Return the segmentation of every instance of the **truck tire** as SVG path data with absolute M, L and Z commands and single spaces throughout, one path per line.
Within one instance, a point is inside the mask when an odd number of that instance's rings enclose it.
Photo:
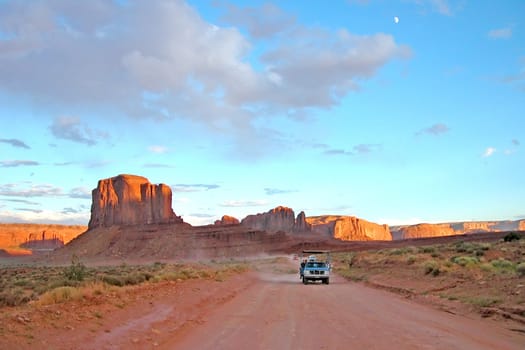
M 328 286 L 329 282 L 329 278 L 328 277 L 325 281 L 325 282 Z
M 303 284 L 306 285 L 308 281 L 304 276 L 303 279 Z

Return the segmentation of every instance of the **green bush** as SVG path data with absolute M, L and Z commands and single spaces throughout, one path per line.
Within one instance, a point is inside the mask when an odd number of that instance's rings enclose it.
M 461 266 L 464 267 L 477 265 L 479 263 L 479 259 L 475 257 L 467 256 L 461 256 L 457 257 L 457 256 L 451 258 L 451 262 L 452 262 Z
M 83 281 L 87 274 L 87 269 L 85 265 L 81 263 L 77 256 L 73 254 L 71 265 L 65 268 L 63 272 L 64 276 L 69 280 L 76 281 Z
M 521 263 L 516 266 L 516 270 L 517 272 L 521 277 L 525 276 L 525 262 L 523 262 Z
M 433 274 L 431 275 L 436 276 L 440 274 L 440 268 L 439 263 L 433 260 L 428 260 L 430 261 L 426 261 L 423 265 L 424 273 L 428 275 L 429 274 Z
M 414 255 L 410 255 L 408 256 L 407 257 L 406 261 L 408 265 L 412 265 L 414 262 L 415 264 L 416 258 Z
M 517 241 L 521 239 L 521 236 L 514 232 L 510 232 L 504 237 L 504 241 L 507 242 Z
M 492 265 L 492 266 L 498 269 L 502 269 L 506 270 L 510 269 L 514 269 L 514 263 L 508 260 L 501 258 L 490 261 Z

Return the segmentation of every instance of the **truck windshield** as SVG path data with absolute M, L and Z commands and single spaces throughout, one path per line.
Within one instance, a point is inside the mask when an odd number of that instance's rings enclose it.
M 311 268 L 313 268 L 326 267 L 326 264 L 323 262 L 308 262 L 306 265 L 306 267 Z

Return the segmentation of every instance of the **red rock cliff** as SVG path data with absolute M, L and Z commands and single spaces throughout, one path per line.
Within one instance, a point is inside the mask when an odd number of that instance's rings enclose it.
M 313 231 L 338 239 L 345 240 L 356 240 L 360 241 L 371 240 L 392 240 L 392 236 L 389 229 L 388 225 L 381 225 L 355 217 L 349 216 L 337 216 L 328 215 L 324 216 L 308 217 L 307 222 L 311 224 Z
M 421 238 L 428 237 L 449 236 L 459 234 L 448 224 L 418 224 L 401 228 L 399 231 L 401 233 L 399 238 L 402 239 Z
M 234 217 L 227 215 L 223 215 L 225 216 L 222 216 L 221 220 L 217 220 L 213 223 L 216 225 L 236 225 L 240 223 L 238 219 Z
M 88 227 L 91 228 L 103 226 L 142 224 L 167 223 L 181 223 L 182 219 L 174 214 L 172 207 L 172 193 L 169 186 L 162 184 L 156 185 L 152 184 L 144 177 L 132 175 L 119 175 L 115 177 L 98 181 L 98 187 L 92 191 L 92 198 L 91 217 Z
M 310 230 L 310 226 L 306 221 L 304 212 L 302 212 L 295 218 L 294 212 L 291 208 L 279 206 L 265 213 L 261 213 L 254 215 L 249 215 L 242 220 L 241 224 L 250 228 L 270 232 L 276 232 L 280 231 L 287 232 L 302 232 Z

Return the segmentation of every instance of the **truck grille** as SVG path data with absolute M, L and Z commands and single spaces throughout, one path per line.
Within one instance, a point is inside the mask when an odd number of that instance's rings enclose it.
M 319 275 L 324 275 L 324 272 L 326 271 L 313 270 L 309 272 L 312 274 Z

